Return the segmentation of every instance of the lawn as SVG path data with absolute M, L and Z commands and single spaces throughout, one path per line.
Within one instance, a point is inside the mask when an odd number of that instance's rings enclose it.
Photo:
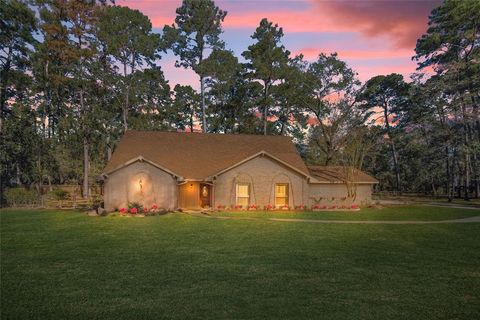
M 274 318 L 316 319 L 480 319 L 480 223 L 416 225 L 315 224 L 277 222 L 259 219 L 255 221 L 206 219 L 177 213 L 163 216 L 139 218 L 113 217 L 89 217 L 82 213 L 61 211 L 1 211 L 1 319 L 259 319 Z M 479 213 L 444 209 L 436 214 L 428 209 L 423 217 L 420 209 L 411 209 L 423 218 L 441 219 Z M 365 212 L 365 218 L 377 214 Z

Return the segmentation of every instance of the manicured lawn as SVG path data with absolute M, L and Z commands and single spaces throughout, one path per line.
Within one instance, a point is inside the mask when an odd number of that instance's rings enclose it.
M 141 218 L 109 217 L 89 217 L 82 213 L 54 211 L 1 211 L 1 319 L 285 319 L 480 319 L 480 223 L 416 225 L 376 225 L 287 223 L 262 220 L 253 221 L 208 219 L 180 214 Z M 457 214 L 455 208 L 442 214 L 442 219 Z M 476 212 L 469 211 L 461 214 L 471 215 Z M 431 211 L 427 217 L 435 218 Z
M 255 218 L 295 218 L 306 219 L 329 220 L 373 220 L 390 221 L 394 220 L 431 221 L 457 219 L 480 215 L 480 210 L 464 209 L 455 209 L 438 207 L 420 206 L 394 206 L 377 209 L 362 208 L 360 211 L 320 211 L 316 212 L 310 211 L 299 211 L 295 212 L 291 211 L 250 211 L 216 212 L 210 215 L 215 216 L 250 217 Z

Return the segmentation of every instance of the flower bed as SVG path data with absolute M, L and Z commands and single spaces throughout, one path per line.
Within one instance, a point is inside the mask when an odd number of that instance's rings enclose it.
M 136 203 L 130 203 L 127 208 L 123 207 L 118 210 L 119 213 L 124 216 L 136 216 L 138 217 L 153 216 L 167 213 L 168 211 L 165 209 L 160 209 L 157 204 L 153 203 L 150 207 Z

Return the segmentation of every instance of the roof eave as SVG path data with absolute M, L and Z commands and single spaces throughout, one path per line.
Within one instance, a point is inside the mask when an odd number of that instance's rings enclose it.
M 138 156 L 125 162 L 122 164 L 110 170 L 103 173 L 101 174 L 106 177 L 111 174 L 119 170 L 136 162 L 145 162 L 159 169 L 168 173 L 176 178 L 181 180 L 185 178 L 168 169 L 152 161 L 147 159 L 142 156 Z

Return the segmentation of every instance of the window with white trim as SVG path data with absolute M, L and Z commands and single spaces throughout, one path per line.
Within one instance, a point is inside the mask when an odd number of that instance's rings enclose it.
M 236 205 L 247 206 L 249 205 L 250 193 L 250 185 L 248 184 L 242 183 L 238 183 L 236 186 Z
M 279 184 L 275 184 L 275 206 L 278 207 L 284 206 L 288 206 L 289 202 L 289 185 L 285 183 L 277 183 Z

